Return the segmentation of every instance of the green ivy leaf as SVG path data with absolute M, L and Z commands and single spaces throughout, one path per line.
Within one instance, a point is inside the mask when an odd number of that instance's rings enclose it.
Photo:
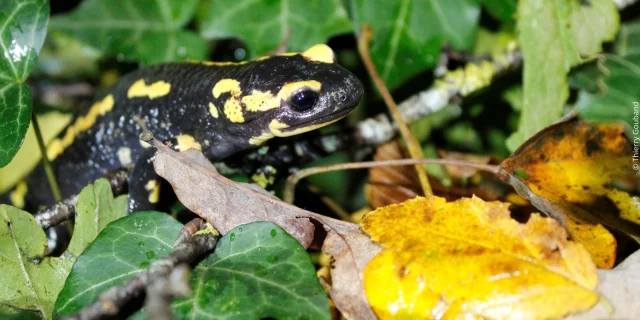
M 508 148 L 514 150 L 523 142 L 538 131 L 559 119 L 562 115 L 563 107 L 568 97 L 567 75 L 571 67 L 583 62 L 579 55 L 591 55 L 601 51 L 601 45 L 603 41 L 613 40 L 619 24 L 619 15 L 613 2 L 609 0 L 591 0 L 587 3 L 579 0 L 521 0 L 518 9 L 518 17 L 519 41 L 524 59 L 523 80 L 523 102 L 519 129 L 507 141 Z
M 76 261 L 55 303 L 56 317 L 74 313 L 94 300 L 100 293 L 109 288 L 124 282 L 142 271 L 153 261 L 159 258 L 166 257 L 173 249 L 172 245 L 183 225 L 165 213 L 150 211 L 142 211 L 115 221 L 106 226 L 98 236 Z
M 77 255 L 81 254 L 106 226 L 107 224 L 120 218 L 126 215 L 127 211 L 127 195 L 122 195 L 114 199 L 110 184 L 106 179 L 99 179 L 95 183 L 84 188 L 79 195 L 76 207 L 76 214 L 73 238 L 71 240 L 67 250 Z
M 483 7 L 494 17 L 504 22 L 513 22 L 517 7 L 517 0 L 481 0 Z
M 313 265 L 306 251 L 297 241 L 278 226 L 270 222 L 256 222 L 237 227 L 221 238 L 212 254 L 195 268 L 191 281 L 194 296 L 173 302 L 174 316 L 181 318 L 203 317 L 217 319 L 258 319 L 263 318 L 286 319 L 331 319 L 327 297 L 317 278 Z
M 359 31 L 361 24 L 368 24 L 372 26 L 374 32 L 370 49 L 373 61 L 381 77 L 390 89 L 394 89 L 413 76 L 436 64 L 439 57 L 441 45 L 446 42 L 450 44 L 455 50 L 467 50 L 472 48 L 480 14 L 480 8 L 476 0 L 445 1 L 423 0 L 375 1 L 365 0 L 350 0 L 353 8 L 354 16 L 354 28 Z
M 102 178 L 94 184 L 85 187 L 79 195 L 78 204 L 78 213 L 76 217 L 76 227 L 68 249 L 59 257 L 47 257 L 42 259 L 48 249 L 46 236 L 31 214 L 13 207 L 5 205 L 0 205 L 0 264 L 3 268 L 0 274 L 0 305 L 24 311 L 37 311 L 41 318 L 51 319 L 55 300 L 63 285 L 65 279 L 78 255 L 85 249 L 104 225 L 126 214 L 126 195 L 114 199 L 108 182 Z M 0 308 L 0 314 L 9 312 L 3 312 Z
M 599 67 L 592 66 L 588 69 L 572 75 L 581 79 L 585 82 L 590 81 L 578 95 L 578 99 L 575 105 L 579 115 L 587 119 L 599 121 L 624 120 L 633 128 L 634 107 L 633 102 L 638 102 L 640 95 L 640 86 L 636 85 L 640 82 L 640 52 L 623 57 L 612 55 L 606 55 L 604 65 Z M 598 92 L 589 92 L 588 89 L 595 87 L 602 90 Z M 590 78 L 581 75 L 582 72 L 593 76 Z M 602 88 L 598 87 L 598 83 Z M 597 72 L 595 76 L 592 75 Z
M 201 35 L 209 39 L 226 38 L 236 36 L 242 39 L 246 43 L 250 57 L 262 54 L 278 48 L 285 39 L 287 48 L 293 51 L 302 51 L 318 43 L 325 43 L 331 36 L 351 31 L 351 26 L 347 12 L 342 4 L 342 0 L 276 0 L 266 1 L 244 0 L 218 0 L 207 1 L 197 17 L 199 22 Z
M 22 143 L 30 122 L 32 98 L 29 87 L 24 82 L 36 63 L 37 57 L 45 37 L 49 14 L 49 5 L 47 0 L 18 1 L 14 0 L 0 1 L 0 167 L 7 165 L 15 155 Z
M 203 40 L 194 33 L 183 28 L 194 14 L 198 0 L 86 0 L 81 3 L 79 7 L 72 12 L 52 19 L 51 25 L 52 31 L 59 31 L 67 34 L 99 50 L 107 55 L 112 55 L 124 60 L 137 60 L 148 64 L 190 59 L 204 59 L 206 52 L 206 46 Z
M 640 21 L 636 20 L 635 22 L 627 23 L 621 26 L 617 37 L 615 43 L 615 50 L 619 55 L 623 56 L 633 54 L 640 54 Z

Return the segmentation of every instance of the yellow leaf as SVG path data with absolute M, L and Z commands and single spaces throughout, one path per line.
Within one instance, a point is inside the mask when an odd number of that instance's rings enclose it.
M 585 245 L 599 268 L 612 268 L 616 259 L 617 242 L 615 238 L 604 226 L 622 231 L 631 235 L 640 236 L 640 207 L 636 198 L 621 190 L 615 189 L 616 182 L 633 181 L 635 173 L 632 168 L 632 145 L 624 133 L 624 126 L 620 123 L 603 123 L 595 124 L 570 118 L 545 128 L 526 142 L 509 158 L 502 163 L 502 169 L 526 185 L 529 190 L 516 188 L 521 195 L 535 204 L 540 202 L 535 197 L 541 197 L 550 202 L 555 207 L 548 209 L 538 206 L 540 210 L 565 222 L 572 237 Z
M 597 284 L 596 268 L 588 253 L 581 244 L 567 240 L 566 231 L 554 220 L 534 213 L 525 225 L 511 219 L 507 203 L 484 201 L 477 197 L 460 199 L 449 203 L 438 197 L 418 197 L 403 203 L 380 208 L 366 215 L 361 223 L 363 230 L 386 248 L 366 266 L 364 283 L 367 297 L 373 309 L 381 319 L 424 318 L 454 319 L 459 318 L 511 318 L 524 319 L 555 318 L 590 308 L 599 299 L 593 291 Z

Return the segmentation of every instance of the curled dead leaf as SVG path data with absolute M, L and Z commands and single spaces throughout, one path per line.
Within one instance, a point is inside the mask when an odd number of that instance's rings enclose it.
M 616 256 L 616 239 L 603 225 L 634 236 L 640 236 L 640 209 L 635 203 L 637 198 L 613 187 L 615 181 L 627 179 L 635 174 L 631 167 L 631 145 L 624 133 L 624 125 L 617 123 L 604 123 L 596 124 L 580 121 L 576 118 L 569 118 L 544 129 L 524 143 L 513 155 L 501 164 L 503 179 L 513 186 L 518 193 L 544 212 L 560 221 L 566 227 L 574 238 L 584 244 L 591 253 L 598 267 L 610 268 L 614 265 Z
M 256 221 L 270 221 L 279 225 L 300 242 L 304 247 L 308 247 L 314 239 L 314 227 L 311 219 L 320 222 L 327 232 L 323 245 L 323 251 L 327 254 L 332 255 L 335 261 L 331 273 L 332 284 L 330 290 L 331 297 L 342 314 L 349 318 L 366 319 L 376 319 L 364 295 L 363 277 L 364 269 L 369 260 L 379 252 L 382 248 L 361 231 L 358 225 L 326 217 L 294 206 L 281 201 L 255 185 L 238 183 L 223 177 L 199 151 L 193 150 L 182 152 L 176 152 L 156 140 L 151 140 L 152 145 L 158 149 L 153 162 L 156 173 L 167 180 L 172 186 L 179 200 L 190 210 L 209 222 L 222 234 L 240 225 Z

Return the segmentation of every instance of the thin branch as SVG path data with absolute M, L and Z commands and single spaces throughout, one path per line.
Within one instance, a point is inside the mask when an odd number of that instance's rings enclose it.
M 373 33 L 371 27 L 367 25 L 363 25 L 358 36 L 358 50 L 363 61 L 371 77 L 382 96 L 389 110 L 405 141 L 407 142 L 408 150 L 412 158 L 417 159 L 424 157 L 420 144 L 408 127 L 399 111 L 397 106 L 386 86 L 377 71 L 372 61 L 369 49 L 370 40 Z M 418 176 L 424 195 L 428 196 L 433 194 L 427 176 L 426 170 L 423 166 L 417 165 L 416 169 Z
M 522 56 L 514 40 L 498 53 L 492 55 L 491 60 L 484 60 L 467 64 L 463 67 L 446 72 L 442 78 L 435 81 L 431 87 L 410 97 L 399 104 L 398 110 L 405 122 L 410 123 L 441 110 L 449 104 L 454 97 L 466 97 L 487 87 L 496 78 L 520 67 L 522 63 Z M 375 117 L 360 121 L 355 130 L 356 140 L 362 145 L 381 145 L 393 139 L 398 129 L 384 113 Z
M 76 205 L 78 197 L 78 194 L 74 194 L 58 202 L 51 206 L 41 210 L 33 216 L 40 226 L 44 229 L 57 225 L 74 217 L 76 213 Z M 109 173 L 104 176 L 109 181 L 113 195 L 117 196 L 123 193 L 127 186 L 128 180 L 129 170 L 125 169 L 121 169 Z
M 375 161 L 363 162 L 356 162 L 309 168 L 298 171 L 288 177 L 283 193 L 283 201 L 293 204 L 295 186 L 300 180 L 308 176 L 316 174 L 334 171 L 353 169 L 361 169 L 388 166 L 400 166 L 422 164 L 436 164 L 462 166 L 468 167 L 498 175 L 500 168 L 499 166 L 475 163 L 466 161 L 447 159 L 400 159 L 398 160 Z
M 75 314 L 63 317 L 63 319 L 76 319 L 80 320 L 97 319 L 101 319 L 107 317 L 115 317 L 119 314 L 123 307 L 136 298 L 142 295 L 153 281 L 157 287 L 151 291 L 161 289 L 164 287 L 159 279 L 169 279 L 178 265 L 187 264 L 191 262 L 215 248 L 218 237 L 216 232 L 200 232 L 191 233 L 192 237 L 184 237 L 182 241 L 174 244 L 174 251 L 164 258 L 156 260 L 150 264 L 148 268 L 138 274 L 133 278 L 122 284 L 111 288 L 99 295 L 95 301 Z M 196 218 L 184 227 L 193 229 L 194 224 L 198 226 L 197 230 L 204 230 L 207 226 L 202 219 Z M 158 301 L 151 301 L 152 308 L 156 308 L 153 304 Z M 183 277 L 184 274 L 177 273 L 177 277 Z M 162 295 L 168 294 L 164 291 Z M 158 299 L 158 297 L 154 297 L 151 299 Z
M 42 136 L 37 117 L 35 112 L 32 112 L 32 122 L 34 130 L 40 151 L 41 151 L 43 167 L 47 177 L 50 188 L 52 192 L 53 196 L 56 201 L 60 201 L 62 198 L 60 190 L 54 173 L 50 162 L 48 158 L 45 145 Z

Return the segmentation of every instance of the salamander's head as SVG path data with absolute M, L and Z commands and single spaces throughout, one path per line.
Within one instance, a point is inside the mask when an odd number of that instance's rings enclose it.
M 334 122 L 344 117 L 356 107 L 362 95 L 363 89 L 357 77 L 336 63 L 335 54 L 327 45 L 316 45 L 301 53 L 291 53 L 263 58 L 245 64 L 238 72 L 237 78 L 221 79 L 213 86 L 213 97 L 223 99 L 216 101 L 217 108 L 229 122 L 228 127 L 234 136 L 245 136 L 249 145 L 259 145 L 273 137 L 286 137 L 316 129 Z

